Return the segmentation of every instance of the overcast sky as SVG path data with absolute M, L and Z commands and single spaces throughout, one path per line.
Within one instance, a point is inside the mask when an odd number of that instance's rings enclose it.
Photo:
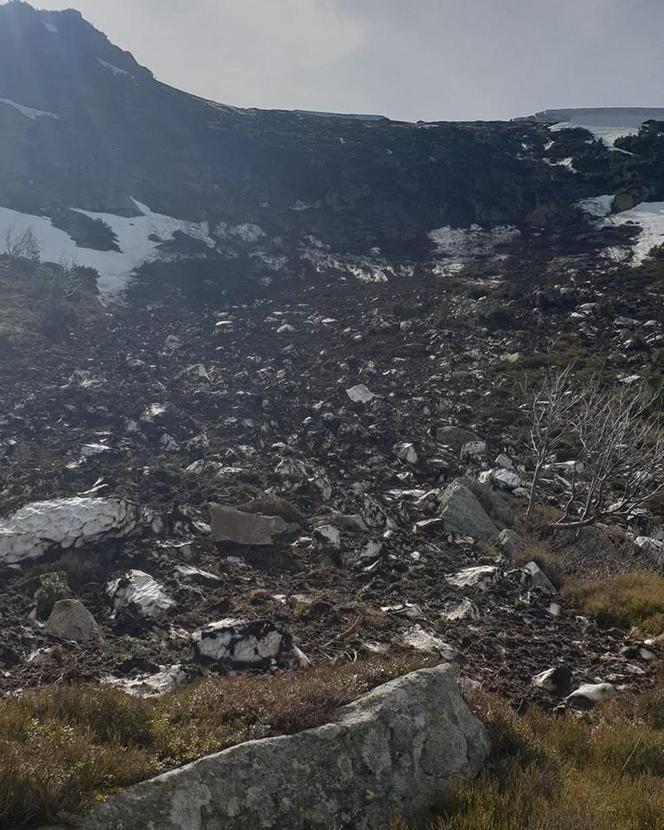
M 214 100 L 242 106 L 375 113 L 411 120 L 510 118 L 548 108 L 582 106 L 664 106 L 664 0 L 34 0 L 41 8 L 75 7 L 117 45 L 129 50 L 163 82 Z

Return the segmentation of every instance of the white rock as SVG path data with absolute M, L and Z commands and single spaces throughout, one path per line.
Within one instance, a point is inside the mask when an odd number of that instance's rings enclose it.
M 134 678 L 105 677 L 102 682 L 121 689 L 132 696 L 141 697 L 158 697 L 187 681 L 187 675 L 180 664 L 167 667 L 161 666 L 159 672 L 151 674 L 142 674 Z
M 327 524 L 316 528 L 314 532 L 315 535 L 336 548 L 339 548 L 341 543 L 341 534 L 339 529 L 333 525 Z
M 476 605 L 467 598 L 464 597 L 457 603 L 450 604 L 440 615 L 449 622 L 454 622 L 466 620 L 476 620 L 480 618 L 480 612 Z
M 514 472 L 515 468 L 513 463 L 509 457 L 504 454 L 500 454 L 495 460 L 495 465 L 497 468 L 506 470 Z
M 499 573 L 499 569 L 495 566 L 484 565 L 472 567 L 463 570 L 452 576 L 447 577 L 448 583 L 458 588 L 475 587 L 485 590 L 498 579 Z
M 297 659 L 292 651 L 290 639 L 284 631 L 272 623 L 266 622 L 250 622 L 242 619 L 228 618 L 211 624 L 193 635 L 195 647 L 199 656 L 212 660 L 242 667 L 268 667 Z
M 175 605 L 175 601 L 167 595 L 161 585 L 151 576 L 143 571 L 134 569 L 129 571 L 121 577 L 110 582 L 106 587 L 107 594 L 112 601 L 114 613 L 134 605 L 141 615 L 148 618 L 157 616 L 167 611 Z
M 494 470 L 492 479 L 495 484 L 502 489 L 509 490 L 514 490 L 520 487 L 522 483 L 520 478 L 517 474 L 506 469 Z
M 109 539 L 124 538 L 137 528 L 138 521 L 138 510 L 134 505 L 121 499 L 85 498 L 67 498 L 28 504 L 8 518 L 0 521 L 0 563 L 15 564 L 26 560 L 39 558 L 53 548 L 69 549 L 82 547 Z
M 567 702 L 588 708 L 613 697 L 618 693 L 614 685 L 610 683 L 600 683 L 598 684 L 585 684 L 579 687 L 566 698 Z
M 535 587 L 539 588 L 548 593 L 556 593 L 556 588 L 535 561 L 530 561 L 522 569 L 527 580 Z
M 352 401 L 356 403 L 368 403 L 376 397 L 374 393 L 373 394 L 365 384 L 359 384 L 346 390 L 346 393 L 350 399 Z
M 439 653 L 445 660 L 451 661 L 455 659 L 457 655 L 456 650 L 438 637 L 426 631 L 419 625 L 415 625 L 406 632 L 403 636 L 403 640 L 404 644 L 418 651 Z
M 416 464 L 418 460 L 418 455 L 412 443 L 404 443 L 397 443 L 393 448 L 393 452 L 398 459 L 410 464 Z

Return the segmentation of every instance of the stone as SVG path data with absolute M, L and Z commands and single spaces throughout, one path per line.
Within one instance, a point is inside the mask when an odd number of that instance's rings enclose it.
M 505 529 L 498 535 L 498 544 L 508 557 L 514 558 L 520 554 L 525 548 L 525 542 L 521 536 L 517 532 L 510 529 Z
M 457 535 L 468 536 L 479 541 L 494 541 L 498 535 L 498 529 L 473 493 L 459 480 L 454 480 L 441 496 L 442 509 L 439 515 L 444 523 L 445 529 Z
M 535 561 L 529 561 L 523 568 L 525 578 L 532 586 L 540 589 L 547 593 L 556 593 L 556 588 Z
M 226 541 L 246 546 L 273 546 L 278 537 L 298 530 L 298 525 L 288 522 L 282 516 L 268 516 L 257 513 L 249 513 L 215 504 L 210 504 L 209 509 L 211 517 L 211 536 L 216 541 Z
M 412 443 L 404 443 L 397 443 L 393 448 L 393 451 L 396 457 L 400 460 L 410 464 L 416 464 L 418 460 L 418 455 Z
M 0 563 L 9 565 L 40 558 L 53 549 L 79 548 L 106 540 L 124 538 L 136 529 L 138 522 L 138 510 L 134 505 L 124 500 L 115 498 L 68 498 L 31 503 L 23 507 L 6 520 L 0 520 Z
M 618 691 L 612 683 L 598 683 L 596 684 L 585 684 L 581 686 L 564 699 L 575 708 L 588 709 L 599 703 L 614 697 Z
M 546 691 L 558 697 L 563 698 L 569 695 L 572 689 L 572 671 L 566 666 L 559 666 L 544 671 L 540 673 L 533 678 L 533 685 Z
M 169 667 L 160 666 L 158 672 L 152 673 L 144 673 L 132 678 L 112 677 L 105 677 L 102 682 L 121 689 L 130 695 L 137 697 L 158 697 L 185 683 L 188 679 L 188 675 L 181 665 L 177 664 Z
M 453 425 L 445 425 L 437 428 L 435 434 L 435 438 L 436 442 L 449 447 L 458 454 L 460 453 L 465 444 L 480 441 L 479 437 L 474 433 L 469 430 Z
M 495 485 L 501 489 L 512 491 L 521 487 L 522 483 L 520 477 L 515 473 L 505 469 L 493 470 L 492 476 L 492 480 Z
M 268 669 L 276 666 L 285 667 L 294 667 L 299 663 L 290 637 L 284 629 L 274 623 L 265 621 L 250 621 L 233 618 L 226 618 L 210 624 L 193 635 L 194 646 L 198 657 L 224 664 L 232 668 L 245 669 L 249 668 Z
M 132 610 L 136 610 L 139 615 L 146 618 L 152 618 L 160 616 L 175 606 L 175 601 L 167 595 L 162 586 L 151 576 L 144 571 L 133 569 L 107 585 L 106 591 L 112 602 L 115 613 Z
M 422 819 L 440 798 L 446 796 L 460 779 L 478 773 L 491 747 L 486 729 L 463 701 L 450 666 L 443 665 L 411 673 L 380 687 L 340 711 L 336 722 L 296 734 L 244 743 L 165 774 L 110 797 L 83 819 L 79 830 L 145 830 L 149 826 L 163 830 L 242 830 L 249 828 L 289 828 L 293 830 L 325 830 L 342 827 L 364 830 L 386 826 L 396 813 L 406 822 Z
M 495 566 L 484 565 L 467 568 L 452 576 L 447 577 L 448 583 L 458 588 L 466 588 L 470 587 L 484 590 L 491 586 L 499 577 L 499 569 Z
M 403 643 L 407 646 L 421 652 L 436 653 L 440 654 L 443 659 L 449 662 L 453 661 L 457 656 L 457 651 L 451 646 L 440 638 L 422 628 L 420 625 L 415 625 L 406 632 L 403 636 Z
M 355 403 L 368 403 L 376 397 L 374 393 L 370 391 L 368 387 L 364 384 L 359 384 L 346 390 L 346 393 L 350 400 Z
M 495 460 L 495 465 L 498 469 L 502 469 L 507 470 L 514 472 L 515 468 L 514 464 L 508 456 L 504 454 L 500 454 Z
M 341 544 L 341 533 L 338 527 L 331 524 L 319 525 L 314 530 L 314 537 L 316 538 L 324 544 L 330 545 L 338 549 Z
M 45 625 L 46 634 L 68 640 L 83 642 L 94 638 L 99 632 L 98 626 L 92 614 L 77 599 L 64 599 L 56 602 L 50 615 Z
M 479 619 L 481 615 L 478 607 L 468 598 L 464 597 L 458 603 L 450 603 L 441 614 L 442 618 L 450 622 L 457 622 L 465 620 L 475 620 Z

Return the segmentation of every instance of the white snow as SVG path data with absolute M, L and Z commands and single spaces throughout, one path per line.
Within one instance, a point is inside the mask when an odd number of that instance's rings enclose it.
M 493 252 L 496 246 L 513 241 L 520 236 L 520 231 L 513 226 L 505 225 L 489 229 L 484 229 L 478 225 L 474 224 L 467 228 L 454 228 L 446 226 L 433 230 L 429 233 L 429 237 L 436 247 L 437 253 L 450 256 L 467 257 L 487 255 Z
M 54 113 L 33 108 L 20 104 L 8 98 L 0 98 L 0 104 L 4 104 L 13 108 L 29 119 L 34 120 L 40 117 L 48 117 L 56 120 L 60 120 L 60 116 Z
M 127 285 L 133 272 L 143 263 L 168 257 L 158 250 L 159 241 L 148 238 L 155 235 L 162 241 L 170 240 L 177 231 L 204 242 L 212 249 L 216 244 L 210 237 L 207 223 L 195 223 L 152 212 L 150 208 L 134 199 L 134 203 L 141 212 L 141 216 L 129 218 L 106 213 L 98 213 L 81 210 L 77 211 L 93 219 L 102 219 L 116 234 L 120 251 L 100 251 L 78 247 L 75 241 L 65 232 L 53 226 L 50 219 L 22 213 L 5 207 L 0 207 L 0 249 L 8 231 L 16 238 L 31 228 L 39 247 L 42 260 L 94 268 L 100 273 L 99 288 L 102 295 L 109 297 L 119 294 Z
M 614 202 L 615 196 L 611 194 L 606 194 L 595 197 L 586 198 L 577 202 L 577 206 L 589 215 L 595 218 L 604 218 L 610 214 Z
M 664 202 L 643 202 L 630 210 L 608 217 L 604 221 L 605 225 L 621 226 L 628 224 L 635 224 L 641 227 L 642 231 L 633 244 L 634 254 L 632 264 L 637 265 L 641 264 L 647 257 L 652 248 L 664 244 Z
M 114 76 L 123 76 L 132 77 L 129 72 L 118 67 L 109 62 L 105 61 L 100 58 L 97 58 L 98 63 L 104 67 L 111 71 Z
M 46 22 L 44 26 L 46 30 L 52 33 L 56 33 L 56 35 L 59 31 L 56 25 L 55 24 Z

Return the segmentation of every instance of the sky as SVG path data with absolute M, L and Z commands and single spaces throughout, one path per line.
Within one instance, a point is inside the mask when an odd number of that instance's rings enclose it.
M 238 106 L 383 114 L 405 120 L 506 119 L 550 108 L 604 106 L 664 106 L 664 0 L 35 0 L 34 5 L 47 9 L 77 8 L 88 20 L 155 73 L 159 80 L 203 97 Z

